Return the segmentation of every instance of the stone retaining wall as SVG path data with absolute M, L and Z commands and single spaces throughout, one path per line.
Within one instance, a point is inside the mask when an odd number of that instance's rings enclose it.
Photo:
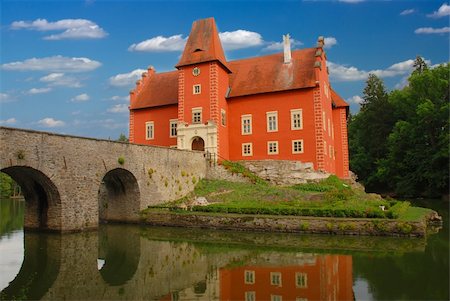
M 231 230 L 246 231 L 280 232 L 301 233 L 334 234 L 359 235 L 400 236 L 413 236 L 420 237 L 426 235 L 427 226 L 425 221 L 416 222 L 379 219 L 365 219 L 331 218 L 284 216 L 249 215 L 231 214 L 212 214 L 193 212 L 183 212 L 179 213 L 167 210 L 148 210 L 142 217 L 142 223 L 155 226 L 166 226 Z

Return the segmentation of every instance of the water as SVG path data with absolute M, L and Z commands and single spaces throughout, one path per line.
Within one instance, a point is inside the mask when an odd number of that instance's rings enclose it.
M 440 232 L 422 239 L 417 238 L 367 237 L 257 233 L 187 229 L 144 227 L 125 225 L 102 225 L 98 231 L 60 235 L 22 231 L 24 203 L 20 201 L 1 200 L 0 283 L 1 299 L 30 300 L 44 299 L 71 300 L 309 300 L 449 300 L 449 252 L 448 203 L 436 201 L 420 204 L 435 208 L 443 217 L 445 222 Z

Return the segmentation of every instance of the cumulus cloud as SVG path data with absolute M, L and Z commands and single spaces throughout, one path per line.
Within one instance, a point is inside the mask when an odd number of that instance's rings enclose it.
M 98 39 L 107 36 L 107 33 L 95 23 L 89 20 L 83 19 L 65 19 L 54 22 L 49 22 L 45 19 L 37 19 L 34 21 L 16 21 L 11 24 L 11 28 L 15 30 L 24 29 L 42 31 L 55 31 L 62 30 L 62 33 L 49 35 L 44 37 L 45 40 L 77 39 Z
M 438 10 L 439 11 L 435 11 L 431 14 L 429 14 L 426 16 L 433 18 L 438 18 L 446 16 L 450 16 L 450 4 L 449 6 L 446 2 L 445 4 L 444 2 Z
M 332 47 L 333 46 L 338 44 L 337 39 L 334 37 L 325 37 L 324 40 L 324 48 L 328 48 L 328 49 Z
M 333 80 L 340 81 L 351 81 L 366 80 L 370 73 L 377 75 L 379 77 L 393 77 L 401 75 L 405 75 L 411 73 L 414 68 L 414 60 L 410 59 L 405 61 L 394 64 L 385 69 L 377 69 L 368 71 L 362 70 L 352 66 L 349 67 L 344 65 L 337 64 L 332 62 L 328 62 L 328 66 L 330 71 L 330 76 Z M 430 60 L 424 60 L 429 66 Z
M 355 95 L 345 100 L 349 103 L 360 104 L 364 101 L 363 98 L 358 95 Z
M 46 88 L 33 88 L 27 91 L 26 93 L 29 94 L 33 95 L 36 94 L 41 94 L 50 92 L 52 89 L 48 87 Z
M 82 94 L 80 94 L 76 96 L 71 99 L 72 102 L 85 102 L 89 100 L 90 98 L 90 96 L 88 94 L 84 93 Z
M 437 28 L 427 27 L 423 27 L 415 30 L 415 33 L 418 34 L 436 34 L 449 33 L 450 31 L 450 27 Z
M 409 15 L 415 13 L 415 9 L 405 9 L 407 10 L 404 10 L 399 14 L 403 16 L 405 15 Z
M 0 120 L 0 125 L 12 125 L 16 123 L 18 121 L 14 118 L 10 118 L 5 120 Z
M 137 69 L 128 73 L 118 74 L 109 78 L 109 81 L 110 85 L 118 87 L 132 86 L 137 80 L 141 78 L 142 73 L 147 71 L 148 70 L 141 69 Z
M 59 55 L 55 56 L 42 58 L 35 58 L 27 59 L 23 61 L 19 61 L 3 64 L 1 66 L 2 69 L 12 71 L 39 71 L 62 72 L 82 72 L 91 71 L 96 69 L 101 66 L 101 63 L 97 61 L 82 57 L 66 57 Z
M 186 43 L 187 38 L 183 38 L 181 34 L 179 35 L 175 35 L 168 37 L 158 36 L 141 42 L 136 44 L 132 44 L 128 49 L 130 51 L 142 51 L 149 52 L 172 51 L 182 51 Z
M 263 47 L 263 51 L 267 51 L 270 52 L 275 51 L 279 51 L 283 50 L 283 42 L 270 42 L 269 45 L 264 48 Z M 298 46 L 303 45 L 303 43 L 292 38 L 290 38 L 291 48 L 294 48 Z
M 60 120 L 55 120 L 54 118 L 50 118 L 48 117 L 38 121 L 38 124 L 42 126 L 43 127 L 53 128 L 56 127 L 61 127 L 65 125 L 65 123 L 64 122 Z
M 67 87 L 78 88 L 82 86 L 79 80 L 72 76 L 67 76 L 63 73 L 51 73 L 41 78 L 40 77 L 40 81 L 46 83 L 51 86 L 62 86 Z
M 112 113 L 127 113 L 129 112 L 128 105 L 126 104 L 118 104 L 113 106 L 108 109 L 107 108 L 107 112 Z
M 110 99 L 110 100 L 115 101 L 127 101 L 129 100 L 129 96 L 119 96 L 115 95 L 117 96 L 112 96 Z
M 219 37 L 223 46 L 225 50 L 233 50 L 245 48 L 262 45 L 263 41 L 262 36 L 258 33 L 250 31 L 240 29 L 235 31 L 219 33 Z

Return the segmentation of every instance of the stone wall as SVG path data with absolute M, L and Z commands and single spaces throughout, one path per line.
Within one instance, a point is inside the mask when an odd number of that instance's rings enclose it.
M 318 181 L 327 178 L 330 174 L 320 171 L 315 171 L 313 167 L 313 163 L 308 162 L 304 163 L 299 161 L 279 160 L 262 160 L 258 161 L 241 161 L 239 162 L 260 177 L 271 182 L 272 183 L 278 185 L 290 185 L 309 182 Z
M 208 165 L 207 169 L 206 176 L 207 179 L 218 180 L 224 180 L 233 182 L 237 182 L 250 183 L 250 179 L 245 177 L 240 174 L 232 173 L 223 166 L 212 162 Z
M 27 201 L 25 217 L 25 227 L 64 231 L 97 228 L 99 218 L 99 207 L 116 213 L 125 210 L 126 216 L 120 216 L 121 221 L 138 222 L 139 211 L 153 205 L 177 199 L 191 192 L 198 181 L 206 175 L 206 161 L 202 152 L 187 151 L 160 147 L 147 146 L 49 133 L 0 127 L 0 171 L 10 174 L 22 187 Z M 113 203 L 106 201 L 104 195 L 116 196 Z

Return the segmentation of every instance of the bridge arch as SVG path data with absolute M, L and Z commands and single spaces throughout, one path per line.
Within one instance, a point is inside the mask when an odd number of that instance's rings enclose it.
M 41 171 L 31 167 L 25 166 L 12 166 L 0 170 L 2 172 L 7 174 L 20 185 L 25 201 L 24 229 L 59 230 L 61 227 L 61 201 L 60 194 L 57 187 L 53 181 Z
M 137 179 L 130 171 L 122 168 L 116 168 L 107 172 L 103 178 L 98 193 L 99 215 L 100 221 L 121 221 L 119 222 L 133 221 L 137 220 L 140 208 L 140 191 Z

